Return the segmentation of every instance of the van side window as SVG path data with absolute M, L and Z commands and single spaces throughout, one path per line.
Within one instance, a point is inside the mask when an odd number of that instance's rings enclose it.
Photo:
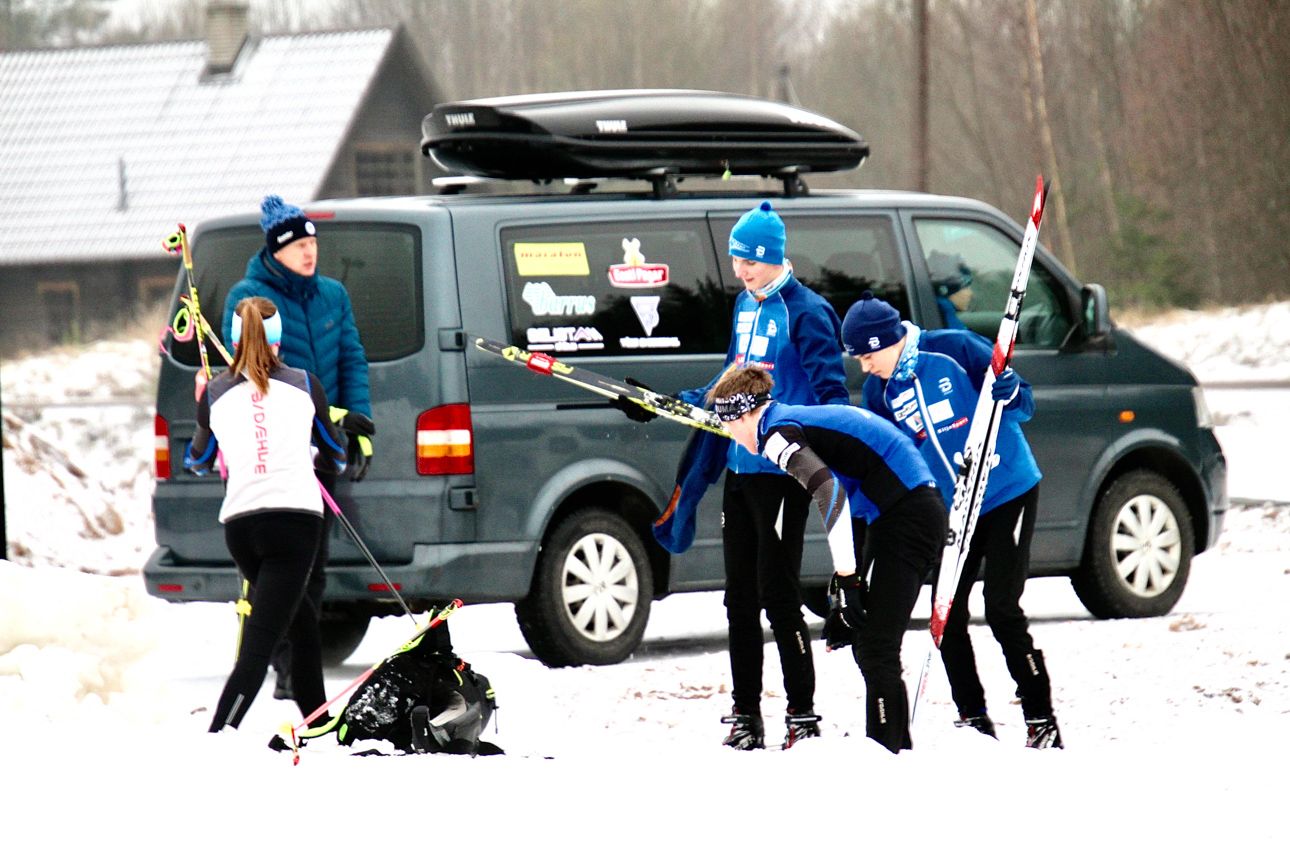
M 1007 300 L 1020 249 L 1019 244 L 994 226 L 975 221 L 952 219 L 917 218 L 914 223 L 942 319 L 936 322 L 944 328 L 968 328 L 991 340 L 995 339 Z M 1064 287 L 1036 260 L 1032 265 L 1018 328 L 1017 347 L 1052 349 L 1060 347 L 1073 323 L 1063 298 Z
M 347 289 L 368 362 L 392 360 L 418 352 L 424 344 L 421 249 L 420 229 L 410 225 L 388 224 L 334 223 L 319 222 L 319 274 L 341 281 Z M 194 271 L 203 313 L 218 335 L 225 301 L 230 289 L 244 277 L 248 261 L 264 247 L 264 233 L 256 227 L 239 227 L 204 233 L 194 245 Z M 178 362 L 194 367 L 200 363 L 195 340 L 171 343 L 172 353 Z M 218 361 L 218 354 L 211 350 L 210 355 Z
M 513 343 L 528 350 L 586 355 L 627 355 L 725 353 L 728 344 L 730 320 L 705 223 L 701 220 L 637 221 L 633 222 L 547 225 L 503 229 L 501 235 Z
M 785 255 L 792 264 L 796 278 L 828 300 L 841 318 L 866 289 L 894 306 L 905 320 L 911 319 L 907 279 L 896 250 L 892 219 L 878 216 L 837 216 L 781 213 L 787 232 Z M 714 239 L 723 251 L 735 218 L 712 218 Z M 723 277 L 731 290 L 742 289 L 742 284 L 735 279 L 727 256 L 722 267 Z

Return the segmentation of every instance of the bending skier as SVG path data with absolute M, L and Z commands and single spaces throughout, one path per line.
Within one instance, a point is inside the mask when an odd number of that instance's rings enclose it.
M 920 588 L 942 552 L 947 528 L 947 511 L 928 468 L 909 441 L 887 422 L 862 409 L 842 405 L 790 406 L 772 401 L 773 377 L 760 367 L 746 366 L 730 368 L 713 388 L 715 410 L 739 445 L 755 456 L 763 455 L 791 475 L 815 500 L 824 523 L 835 571 L 830 587 L 832 609 L 824 627 L 829 650 L 850 644 L 866 684 L 866 734 L 893 752 L 911 748 L 907 692 L 902 677 L 900 649 Z M 856 536 L 868 531 L 857 568 Z
M 711 438 L 696 438 L 696 455 L 687 454 L 682 493 L 655 526 L 656 537 L 670 552 L 684 552 L 693 536 L 695 510 L 704 491 L 726 469 L 722 511 L 725 582 L 734 711 L 722 721 L 732 726 L 724 744 L 742 750 L 764 747 L 764 728 L 761 713 L 763 653 L 762 611 L 770 623 L 780 655 L 787 701 L 785 749 L 802 738 L 819 737 L 819 716 L 814 713 L 815 676 L 808 629 L 801 610 L 800 571 L 809 496 L 775 465 L 720 437 L 704 433 Z M 731 230 L 728 245 L 734 271 L 746 288 L 737 298 L 726 366 L 751 362 L 776 369 L 775 398 L 791 404 L 849 403 L 840 345 L 840 319 L 827 301 L 794 278 L 791 263 L 784 255 L 787 231 L 768 201 L 742 215 Z M 676 395 L 692 405 L 705 406 L 715 379 L 706 386 Z M 655 415 L 622 399 L 616 404 L 636 420 L 651 420 Z
M 1027 747 L 1059 747 L 1063 746 L 1051 704 L 1051 687 L 1042 652 L 1035 648 L 1020 601 L 1026 582 L 1041 474 L 1020 426 L 1034 414 L 1034 399 L 1029 385 L 1010 366 L 995 380 L 991 394 L 996 401 L 1005 401 L 996 447 L 998 462 L 990 471 L 980 513 L 950 611 L 940 649 L 962 725 L 970 726 L 995 738 L 996 730 L 988 714 L 968 629 L 968 599 L 979 567 L 984 559 L 983 589 L 986 619 L 1001 648 L 1020 697 L 1028 731 Z M 863 406 L 897 425 L 917 445 L 948 505 L 953 498 L 957 469 L 953 457 L 963 451 L 992 352 L 992 344 L 968 330 L 924 330 L 901 320 L 897 309 L 867 292 L 847 313 L 843 328 L 844 346 L 870 375 L 863 388 Z
M 198 403 L 197 430 L 186 451 L 185 467 L 204 474 L 223 450 L 229 478 L 219 518 L 224 525 L 226 544 L 241 573 L 254 588 L 250 615 L 246 618 L 235 665 L 219 699 L 209 731 L 238 726 L 262 684 L 275 646 L 286 636 L 293 648 L 291 674 L 296 703 L 305 716 L 325 702 L 318 617 L 313 603 L 304 598 L 323 523 L 323 503 L 314 468 L 337 474 L 345 468 L 345 435 L 331 422 L 324 388 L 313 374 L 285 366 L 277 356 L 283 321 L 271 301 L 257 297 L 240 300 L 230 330 L 235 349 L 231 368 L 208 383 Z M 322 452 L 314 460 L 311 442 Z

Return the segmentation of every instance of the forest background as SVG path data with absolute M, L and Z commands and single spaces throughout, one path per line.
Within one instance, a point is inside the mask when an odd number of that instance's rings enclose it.
M 859 131 L 871 143 L 872 156 L 858 171 L 811 178 L 814 186 L 917 189 L 982 198 L 1019 219 L 1028 209 L 1036 172 L 1054 179 L 1054 223 L 1044 241 L 1082 281 L 1103 283 L 1119 309 L 1237 305 L 1290 297 L 1290 6 L 1290 0 L 250 0 L 252 32 L 271 33 L 404 24 L 442 92 L 451 100 L 530 92 L 629 87 L 686 87 L 778 98 L 823 113 Z M 206 0 L 0 0 L 0 51 L 203 38 Z

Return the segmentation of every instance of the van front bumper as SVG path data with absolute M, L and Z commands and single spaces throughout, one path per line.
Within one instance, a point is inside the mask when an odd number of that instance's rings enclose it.
M 447 600 L 457 598 L 469 603 L 514 602 L 528 595 L 539 545 L 532 541 L 463 544 L 415 544 L 411 563 L 381 567 L 405 599 Z M 148 594 L 173 602 L 231 602 L 239 598 L 241 585 L 236 566 L 180 563 L 166 546 L 155 550 L 142 569 Z M 326 602 L 394 602 L 382 577 L 371 565 L 327 565 Z

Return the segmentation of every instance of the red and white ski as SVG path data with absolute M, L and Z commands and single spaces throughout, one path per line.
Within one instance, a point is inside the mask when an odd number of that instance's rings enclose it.
M 983 501 L 990 471 L 996 462 L 995 448 L 1004 402 L 994 401 L 991 389 L 995 380 L 1010 364 L 1015 343 L 1020 312 L 1025 295 L 1047 194 L 1047 186 L 1040 175 L 1037 182 L 1033 205 L 1025 230 L 1008 300 L 998 332 L 990 365 L 986 370 L 964 451 L 956 459 L 958 468 L 954 495 L 949 512 L 949 527 L 946 546 L 942 556 L 929 626 L 935 648 L 939 648 Z M 930 648 L 921 670 L 911 709 L 911 720 L 926 687 L 932 649 Z

